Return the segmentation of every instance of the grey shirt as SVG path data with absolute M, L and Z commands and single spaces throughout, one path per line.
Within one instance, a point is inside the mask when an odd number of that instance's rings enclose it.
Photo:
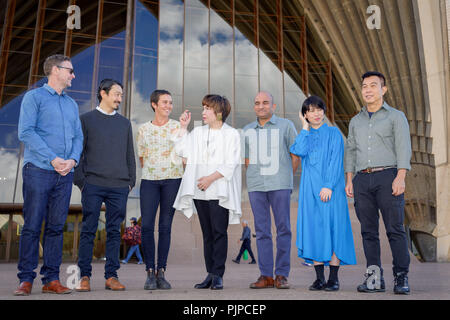
M 244 127 L 245 143 L 245 158 L 249 159 L 249 165 L 246 172 L 247 184 L 248 192 L 258 191 L 263 192 L 288 189 L 293 189 L 293 175 L 292 160 L 290 154 L 290 147 L 295 141 L 297 134 L 294 124 L 290 120 L 278 117 L 274 114 L 269 121 L 262 127 L 257 120 Z
M 404 113 L 391 107 L 385 101 L 381 108 L 370 117 L 366 107 L 363 107 L 361 111 L 351 119 L 349 127 L 349 132 L 345 150 L 345 172 L 350 172 L 354 173 L 366 169 L 370 167 L 395 166 L 399 169 L 411 169 L 410 161 L 411 159 L 411 145 L 409 125 Z

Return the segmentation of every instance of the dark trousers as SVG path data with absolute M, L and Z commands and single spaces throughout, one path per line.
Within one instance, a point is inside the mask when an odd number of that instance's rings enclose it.
M 59 279 L 59 271 L 62 259 L 63 239 L 63 231 L 69 208 L 72 189 L 73 172 L 63 177 L 55 171 L 42 169 L 30 163 L 26 163 L 23 168 L 23 197 L 24 201 L 23 210 L 24 226 L 20 237 L 19 250 L 18 277 L 20 282 L 27 281 L 32 283 L 36 276 L 34 271 L 37 267 L 39 262 L 39 244 L 42 224 L 45 219 L 45 225 L 42 245 L 43 247 L 43 265 L 39 273 L 43 275 L 42 282 L 44 284 Z
M 115 188 L 98 186 L 86 183 L 82 191 L 82 207 L 83 215 L 79 246 L 78 263 L 81 272 L 81 277 L 86 276 L 91 277 L 92 269 L 91 265 L 93 252 L 94 240 L 96 235 L 101 206 L 104 201 L 106 210 L 106 231 L 107 233 L 106 246 L 105 280 L 112 277 L 117 277 L 117 271 L 120 267 L 119 257 L 121 238 L 121 225 L 126 215 L 126 208 L 129 191 L 129 187 Z
M 203 238 L 204 255 L 207 272 L 218 276 L 223 277 L 225 270 L 225 264 L 227 256 L 228 241 L 227 236 L 227 231 L 229 220 L 229 211 L 218 204 L 219 200 L 211 200 L 207 201 L 201 200 L 194 200 L 200 222 Z
M 236 259 L 238 262 L 246 249 L 247 250 L 253 262 L 254 260 L 255 262 L 255 258 L 251 248 L 251 243 L 250 239 L 244 239 L 242 244 L 238 255 Z
M 385 226 L 393 257 L 393 270 L 394 274 L 401 272 L 408 272 L 410 260 L 408 249 L 407 237 L 404 226 L 404 195 L 396 196 L 392 195 L 392 183 L 397 174 L 397 169 L 389 169 L 378 172 L 370 173 L 358 173 L 353 180 L 356 213 L 361 225 L 361 232 L 363 240 L 364 251 L 367 261 L 367 267 L 374 265 L 381 267 L 379 232 L 379 211 L 380 209 Z
M 146 269 L 155 269 L 155 242 L 154 233 L 156 214 L 159 205 L 160 208 L 158 230 L 158 240 L 157 267 L 166 269 L 168 255 L 170 247 L 172 222 L 175 210 L 173 205 L 182 179 L 148 180 L 142 179 L 140 189 L 140 200 L 142 223 L 142 245 Z

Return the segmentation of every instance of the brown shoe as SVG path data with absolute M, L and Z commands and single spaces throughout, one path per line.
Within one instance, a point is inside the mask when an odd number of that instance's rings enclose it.
M 277 289 L 289 289 L 290 287 L 289 283 L 288 282 L 286 277 L 285 276 L 277 275 L 275 279 L 275 285 Z
M 14 295 L 17 296 L 27 296 L 31 294 L 32 287 L 32 283 L 31 282 L 23 281 L 25 282 L 21 282 L 17 289 L 14 291 Z
M 113 277 L 112 277 L 108 279 L 107 278 L 105 285 L 105 289 L 115 291 L 123 291 L 125 290 L 125 286 L 120 283 L 117 278 Z
M 90 280 L 88 276 L 83 276 L 80 280 L 80 282 L 78 286 L 74 289 L 78 292 L 89 292 L 90 290 Z
M 42 293 L 62 294 L 68 294 L 72 292 L 69 288 L 62 286 L 59 280 L 54 280 L 44 285 L 42 289 Z
M 261 275 L 256 282 L 250 284 L 250 288 L 254 289 L 273 288 L 274 286 L 274 281 L 272 277 L 264 276 Z

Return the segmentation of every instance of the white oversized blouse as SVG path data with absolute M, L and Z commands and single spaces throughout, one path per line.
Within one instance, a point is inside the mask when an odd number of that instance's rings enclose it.
M 212 129 L 207 125 L 194 128 L 189 134 L 181 129 L 173 134 L 171 139 L 175 144 L 175 151 L 177 155 L 187 159 L 186 167 L 178 193 L 173 206 L 176 209 L 182 211 L 189 219 L 195 211 L 196 212 L 193 199 L 200 200 L 219 200 L 219 205 L 229 210 L 229 224 L 239 224 L 242 215 L 241 204 L 241 189 L 242 185 L 241 176 L 241 145 L 240 136 L 237 130 L 224 123 L 221 129 L 216 130 Z M 204 192 L 197 187 L 198 181 L 201 177 L 207 176 L 217 171 L 224 176 L 213 182 Z

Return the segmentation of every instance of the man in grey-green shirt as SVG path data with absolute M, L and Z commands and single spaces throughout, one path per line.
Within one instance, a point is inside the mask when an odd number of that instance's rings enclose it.
M 275 287 L 279 289 L 288 289 L 289 285 L 287 280 L 290 270 L 291 231 L 290 224 L 290 197 L 293 186 L 293 174 L 299 165 L 299 158 L 290 153 L 290 147 L 295 141 L 297 134 L 294 124 L 290 120 L 278 117 L 274 113 L 276 106 L 273 102 L 273 96 L 267 92 L 261 92 L 254 98 L 254 109 L 257 120 L 244 127 L 245 141 L 245 163 L 247 170 L 246 174 L 249 199 L 254 217 L 258 258 L 258 264 L 261 274 L 258 280 L 250 285 L 250 288 L 258 289 Z M 277 232 L 277 251 L 274 271 L 273 246 L 271 228 L 271 219 L 270 208 L 272 208 Z M 272 278 L 275 272 L 275 280 Z
M 361 224 L 361 231 L 365 256 L 367 261 L 366 280 L 356 289 L 360 292 L 385 292 L 385 287 L 381 265 L 379 235 L 379 209 L 383 218 L 393 257 L 393 270 L 395 281 L 394 290 L 395 294 L 409 294 L 408 275 L 410 261 L 406 234 L 404 226 L 404 197 L 406 172 L 410 170 L 411 148 L 409 126 L 404 113 L 391 107 L 384 101 L 383 97 L 387 90 L 385 77 L 381 73 L 373 71 L 365 73 L 362 77 L 362 96 L 367 105 L 350 121 L 348 138 L 345 153 L 346 188 L 347 197 L 355 198 L 355 208 L 357 216 Z M 374 274 L 378 280 L 373 284 Z

